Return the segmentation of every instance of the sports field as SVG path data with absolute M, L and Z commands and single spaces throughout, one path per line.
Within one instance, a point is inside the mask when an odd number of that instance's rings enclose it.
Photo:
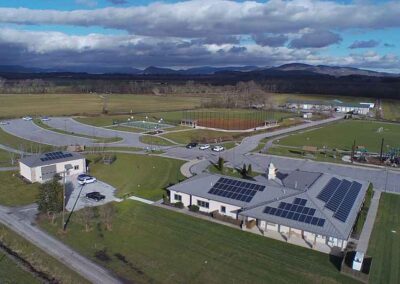
M 400 147 L 400 125 L 396 124 L 368 121 L 344 120 L 344 121 L 309 131 L 300 132 L 281 139 L 275 143 L 282 145 L 299 147 L 306 146 L 315 146 L 319 148 L 325 146 L 331 149 L 336 148 L 342 150 L 351 150 L 354 140 L 356 140 L 356 146 L 359 145 L 365 146 L 369 151 L 376 152 L 380 151 L 381 143 L 381 139 L 385 138 L 384 145 L 389 145 L 389 147 Z
M 117 160 L 111 165 L 105 165 L 101 163 L 96 164 L 91 162 L 89 165 L 91 174 L 97 178 L 117 188 L 117 195 L 121 197 L 125 195 L 135 195 L 155 201 L 161 199 L 165 192 L 164 188 L 171 183 L 176 183 L 180 180 L 184 179 L 180 172 L 180 167 L 185 162 L 178 160 L 152 156 L 128 154 L 117 154 Z M 93 162 L 95 155 L 90 155 L 87 158 Z
M 99 95 L 93 94 L 47 94 L 27 95 L 13 94 L 8 95 L 0 94 L 0 118 L 20 117 L 28 115 L 36 116 L 45 115 L 51 116 L 70 115 L 101 114 L 103 109 L 103 100 Z M 188 109 L 200 106 L 201 98 L 191 97 L 165 96 L 139 95 L 124 95 L 114 94 L 109 97 L 108 108 L 110 113 L 126 112 L 127 113 L 163 111 L 174 110 Z
M 328 255 L 263 237 L 160 208 L 129 200 L 115 205 L 117 212 L 112 225 L 112 231 L 107 231 L 94 220 L 92 231 L 86 233 L 80 220 L 73 215 L 67 234 L 62 236 L 57 235 L 57 227 L 45 221 L 40 223 L 41 227 L 60 238 L 69 245 L 88 257 L 107 267 L 121 277 L 136 283 L 353 283 L 356 282 L 340 274 Z M 103 261 L 95 256 L 101 254 Z
M 370 275 L 370 283 L 400 283 L 400 219 L 399 215 L 400 209 L 400 195 L 383 193 L 381 197 L 377 217 L 375 221 L 374 228 L 370 241 L 367 255 L 372 256 L 372 265 Z

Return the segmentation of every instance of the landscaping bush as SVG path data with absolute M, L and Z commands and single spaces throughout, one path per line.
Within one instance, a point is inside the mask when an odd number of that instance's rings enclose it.
M 190 205 L 188 206 L 189 210 L 189 211 L 194 212 L 199 212 L 199 207 L 195 205 Z
M 180 209 L 184 208 L 184 204 L 181 202 L 178 202 L 174 203 L 174 205 L 175 207 Z

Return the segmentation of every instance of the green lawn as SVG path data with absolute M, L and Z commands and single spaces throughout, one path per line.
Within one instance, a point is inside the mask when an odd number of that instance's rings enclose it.
M 122 141 L 122 137 L 109 137 L 111 138 L 98 137 L 87 135 L 71 132 L 52 127 L 43 122 L 39 119 L 33 119 L 34 123 L 40 127 L 41 127 L 48 130 L 62 134 L 70 135 L 74 136 L 87 138 L 95 140 L 94 142 L 101 143 L 111 143 L 115 142 Z
M 236 135 L 242 134 L 238 132 L 229 132 L 217 131 L 201 129 L 194 129 L 196 130 L 191 130 L 171 133 L 167 133 L 160 136 L 165 137 L 174 141 L 181 144 L 186 144 L 191 142 L 212 143 L 216 140 L 229 141 L 235 140 Z
M 306 146 L 316 146 L 320 148 L 326 146 L 329 148 L 337 148 L 343 150 L 351 150 L 355 138 L 356 142 L 356 145 L 361 145 L 366 147 L 370 151 L 376 152 L 380 151 L 381 139 L 385 139 L 384 146 L 389 145 L 393 147 L 400 147 L 400 125 L 394 124 L 369 121 L 364 121 L 348 120 L 309 131 L 306 131 L 294 134 L 282 139 L 280 139 L 279 144 L 287 146 L 295 146 L 299 147 Z M 382 132 L 378 130 L 382 128 Z
M 36 284 L 42 283 L 37 279 L 29 272 L 25 270 L 21 267 L 13 260 L 11 259 L 1 252 L 0 253 L 0 275 L 1 283 L 31 283 L 33 284 L 38 283 Z
M 35 202 L 37 197 L 39 185 L 37 184 L 28 184 L 24 183 L 21 179 L 16 176 L 17 172 L 0 172 L 0 204 L 7 206 L 18 206 L 30 204 Z
M 18 253 L 20 257 L 21 257 L 30 263 L 35 269 L 44 273 L 50 277 L 55 279 L 54 283 L 62 283 L 69 284 L 82 283 L 90 283 L 73 271 L 68 268 L 63 264 L 29 242 L 3 225 L 0 225 L 0 236 L 1 242 L 13 251 Z M 19 283 L 23 284 L 28 283 L 40 283 L 40 282 L 27 275 L 13 263 L 9 263 L 0 261 L 0 283 Z
M 52 151 L 59 148 L 48 145 L 38 143 L 19 138 L 8 133 L 1 129 L 0 130 L 0 144 L 2 144 L 18 150 L 23 150 L 27 152 L 43 152 Z
M 158 137 L 159 136 L 149 135 L 144 135 L 139 137 L 140 142 L 151 145 L 166 146 L 171 146 L 176 145 L 167 140 L 162 138 L 162 136 Z
M 399 215 L 400 209 L 400 195 L 383 193 L 381 196 L 378 213 L 374 226 L 368 249 L 368 255 L 372 257 L 372 265 L 370 275 L 370 283 L 400 283 L 400 219 Z
M 11 154 L 4 150 L 0 149 L 0 167 L 7 167 L 12 166 L 11 157 L 14 156 L 14 159 L 19 158 L 19 155 L 17 154 Z M 16 161 L 15 162 L 16 164 Z
M 384 119 L 389 120 L 396 121 L 400 121 L 400 101 L 398 100 L 382 100 L 383 116 Z
M 263 237 L 160 208 L 132 201 L 125 201 L 115 205 L 118 213 L 113 222 L 112 231 L 106 231 L 102 225 L 93 224 L 93 230 L 85 233 L 83 224 L 73 215 L 66 235 L 57 235 L 57 227 L 46 222 L 41 222 L 40 226 L 60 238 L 66 243 L 88 257 L 110 269 L 118 275 L 135 283 L 353 283 L 356 282 L 342 275 L 330 261 L 328 255 Z M 100 251 L 105 251 L 108 261 L 102 261 L 94 256 Z
M 44 115 L 54 116 L 71 115 L 101 115 L 103 107 L 103 100 L 98 94 L 38 94 L 34 95 L 18 94 L 0 94 L 0 117 L 19 117 L 27 115 L 37 116 Z M 187 109 L 200 106 L 201 102 L 205 98 L 195 97 L 169 96 L 139 95 L 122 94 L 114 94 L 109 97 L 108 106 L 109 113 L 131 112 L 135 113 Z
M 117 126 L 109 127 L 109 129 L 123 131 L 127 132 L 140 133 L 144 132 L 145 130 L 138 128 L 126 126 L 122 126 L 118 125 Z
M 90 173 L 97 177 L 98 179 L 110 184 L 117 188 L 117 196 L 131 195 L 135 195 L 155 201 L 161 199 L 165 192 L 163 189 L 171 183 L 175 183 L 184 178 L 180 172 L 180 167 L 184 162 L 179 160 L 145 155 L 121 154 L 117 154 L 117 160 L 111 165 L 105 165 L 101 163 L 90 163 Z M 89 154 L 88 159 L 93 160 L 95 156 Z
M 333 152 L 327 152 L 326 154 L 323 152 L 309 153 L 303 152 L 301 148 L 298 149 L 294 148 L 281 147 L 279 146 L 273 145 L 273 147 L 269 148 L 267 152 L 267 154 L 297 158 L 301 158 L 303 159 L 305 158 L 318 161 L 325 162 L 332 162 L 341 163 L 342 161 L 342 155 L 338 153 L 335 153 L 336 157 L 335 159 L 334 154 Z

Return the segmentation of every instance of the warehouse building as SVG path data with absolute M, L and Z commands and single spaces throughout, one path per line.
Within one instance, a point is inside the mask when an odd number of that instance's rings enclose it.
M 294 101 L 292 100 L 287 102 L 286 108 L 291 109 L 296 109 L 308 112 L 313 111 L 334 111 L 342 113 L 347 113 L 352 112 L 356 114 L 367 115 L 372 108 L 374 108 L 374 103 L 345 103 L 338 101 Z
M 60 151 L 52 152 L 34 155 L 23 158 L 19 161 L 20 174 L 25 178 L 31 182 L 37 182 L 42 183 L 52 179 L 56 174 L 63 175 L 72 175 L 84 173 L 86 172 L 86 159 L 81 155 L 77 153 L 72 152 Z
M 344 249 L 350 236 L 359 211 L 362 206 L 369 183 L 323 173 L 307 172 L 298 170 L 290 173 L 281 173 L 271 164 L 266 175 L 256 177 L 254 181 L 246 180 L 224 176 L 208 174 L 199 175 L 173 186 L 169 187 L 170 198 L 171 202 L 182 202 L 185 206 L 197 205 L 202 212 L 209 213 L 215 212 L 232 218 L 241 220 L 245 223 L 255 222 L 258 231 L 278 233 L 286 238 L 299 238 L 311 245 L 323 244 L 331 248 L 336 247 Z

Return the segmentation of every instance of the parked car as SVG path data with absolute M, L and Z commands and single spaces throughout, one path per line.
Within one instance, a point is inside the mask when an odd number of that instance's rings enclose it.
M 224 147 L 220 145 L 215 145 L 212 149 L 212 151 L 219 152 L 223 151 L 224 149 Z
M 29 116 L 26 116 L 22 118 L 24 121 L 32 121 L 33 119 L 33 118 Z
M 186 147 L 187 149 L 191 149 L 197 147 L 198 143 L 194 142 L 187 144 Z
M 42 117 L 41 116 L 41 121 L 50 121 L 50 118 L 46 116 Z
M 7 121 L 0 121 L 0 125 L 7 125 L 10 123 Z
M 98 202 L 105 199 L 105 195 L 100 194 L 100 192 L 91 192 L 86 194 L 86 198 L 94 200 Z
M 84 185 L 84 184 L 88 184 L 96 182 L 97 180 L 96 178 L 86 174 L 82 174 L 80 175 L 79 175 L 77 179 L 79 184 Z
M 199 149 L 201 150 L 205 150 L 210 148 L 210 145 L 208 144 L 202 144 L 204 145 L 200 145 Z

